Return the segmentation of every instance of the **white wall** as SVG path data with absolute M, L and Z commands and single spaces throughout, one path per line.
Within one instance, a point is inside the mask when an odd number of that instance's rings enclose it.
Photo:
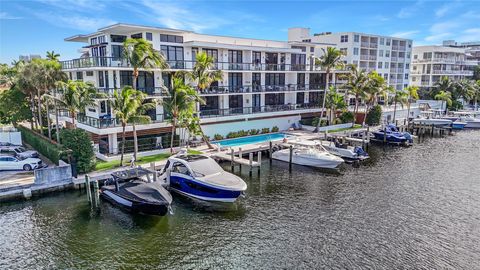
M 21 133 L 19 132 L 0 132 L 0 142 L 5 143 L 10 143 L 16 145 L 22 145 Z
M 298 124 L 301 116 L 290 116 L 288 117 L 276 118 L 257 120 L 237 122 L 232 122 L 228 123 L 207 125 L 202 125 L 202 128 L 206 135 L 212 138 L 215 134 L 219 134 L 225 137 L 228 133 L 243 130 L 258 129 L 267 128 L 267 127 L 271 129 L 272 127 L 277 126 L 280 131 L 286 130 L 292 126 L 293 123 Z

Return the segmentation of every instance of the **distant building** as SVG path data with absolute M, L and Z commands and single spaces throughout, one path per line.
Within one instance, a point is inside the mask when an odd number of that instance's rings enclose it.
M 447 41 L 443 41 L 443 46 L 453 47 L 458 48 L 464 48 L 465 50 L 466 56 L 466 60 L 477 61 L 477 64 L 480 64 L 480 41 L 468 42 L 456 42 L 453 40 L 445 40 Z
M 20 55 L 19 58 L 20 61 L 29 62 L 33 60 L 34 59 L 41 59 L 41 56 L 40 55 L 36 55 L 30 54 L 32 55 Z
M 435 85 L 436 82 L 440 80 L 441 77 L 446 76 L 455 81 L 473 76 L 473 70 L 476 65 L 478 65 L 478 62 L 474 60 L 468 60 L 467 48 L 445 46 L 415 46 L 412 52 L 413 56 L 410 81 L 411 85 L 415 85 L 424 88 L 429 88 Z

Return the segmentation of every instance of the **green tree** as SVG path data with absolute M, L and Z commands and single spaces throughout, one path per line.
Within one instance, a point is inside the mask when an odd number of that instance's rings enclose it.
M 476 65 L 478 66 L 475 66 L 472 79 L 476 81 L 479 81 L 480 79 L 480 65 Z
M 0 92 L 0 123 L 5 124 L 13 124 L 15 127 L 20 122 L 32 119 L 32 114 L 29 105 L 28 99 L 26 95 L 16 87 Z
M 342 61 L 343 53 L 338 49 L 334 47 L 327 47 L 327 49 L 322 48 L 323 54 L 320 58 L 315 59 L 315 65 L 325 69 L 326 73 L 326 79 L 325 90 L 323 94 L 322 108 L 321 115 L 322 115 L 325 109 L 325 105 L 327 93 L 329 86 L 329 79 L 330 73 L 336 69 L 341 69 L 344 67 L 344 63 Z M 318 132 L 319 127 L 321 121 L 319 121 L 315 130 L 315 132 Z
M 172 126 L 172 133 L 170 147 L 173 153 L 173 149 L 175 133 L 180 117 L 190 117 L 194 114 L 196 102 L 204 103 L 203 99 L 199 96 L 198 92 L 192 87 L 184 83 L 182 78 L 176 75 L 172 79 L 172 87 L 169 91 L 169 97 L 163 100 L 163 106 L 166 111 L 170 116 L 168 120 Z
M 438 93 L 442 91 L 446 92 L 446 91 L 450 92 L 450 93 L 454 91 L 455 83 L 447 76 L 442 76 L 436 83 L 435 81 L 434 87 L 431 89 L 430 94 L 431 97 L 435 98 L 435 97 Z
M 364 93 L 364 95 L 366 106 L 366 112 L 369 112 L 369 108 L 372 106 L 376 105 L 379 96 L 383 95 L 384 92 L 386 88 L 386 84 L 384 78 L 377 73 L 378 72 L 373 71 L 368 74 L 368 77 Z M 364 117 L 363 125 L 365 125 L 367 117 Z
M 139 69 L 146 69 L 157 68 L 164 69 L 168 67 L 164 56 L 156 51 L 151 43 L 141 38 L 139 39 L 127 38 L 123 45 L 123 54 L 129 65 L 133 67 L 133 84 L 132 86 L 135 90 L 137 87 L 137 81 L 139 74 Z
M 137 160 L 138 148 L 138 141 L 137 137 L 136 124 L 147 124 L 151 122 L 151 116 L 145 115 L 146 111 L 151 109 L 155 109 L 156 105 L 156 102 L 147 101 L 147 95 L 140 91 L 135 91 L 131 98 L 137 102 L 138 106 L 135 112 L 129 118 L 128 122 L 132 124 L 132 128 L 134 140 L 134 160 Z
M 336 111 L 345 109 L 348 106 L 345 102 L 344 98 L 341 94 L 337 93 L 336 89 L 334 86 L 330 86 L 329 91 L 327 94 L 326 107 L 329 108 L 329 120 L 332 124 L 335 119 Z
M 441 100 L 441 106 L 443 109 L 443 103 L 446 102 L 447 106 L 451 106 L 452 104 L 452 99 L 451 92 L 447 91 L 441 91 L 437 94 L 436 94 L 434 98 L 437 100 Z M 447 111 L 447 107 L 445 110 Z
M 347 82 L 345 86 L 348 90 L 346 96 L 349 92 L 355 96 L 355 102 L 354 115 L 356 116 L 358 110 L 360 99 L 360 98 L 364 96 L 366 86 L 368 79 L 368 77 L 364 70 L 358 69 L 356 65 L 351 65 L 349 71 L 347 75 Z
M 395 90 L 395 94 L 393 99 L 394 107 L 393 122 L 395 122 L 396 118 L 397 103 L 400 103 L 402 107 L 408 103 L 409 93 L 403 90 Z
M 73 158 L 76 160 L 79 173 L 87 173 L 93 170 L 95 167 L 96 160 L 93 145 L 91 139 L 87 132 L 81 129 L 64 129 L 60 132 L 61 142 L 62 146 L 66 149 L 71 149 Z
M 60 54 L 56 53 L 52 50 L 53 51 L 47 51 L 46 54 L 46 58 L 49 60 L 55 61 L 59 61 Z
M 370 126 L 379 125 L 381 120 L 382 110 L 380 105 L 376 105 L 369 109 L 368 111 L 365 118 L 366 119 L 365 122 Z
M 192 72 L 188 73 L 188 77 L 195 83 L 198 91 L 201 92 L 210 87 L 211 84 L 216 81 L 222 80 L 223 72 L 220 70 L 214 70 L 214 64 L 215 59 L 204 52 L 201 52 L 196 55 L 196 61 L 194 66 Z M 202 136 L 203 139 L 206 143 L 211 150 L 213 147 L 204 133 L 202 129 L 199 120 L 198 122 L 199 126 L 197 134 Z M 194 121 L 194 123 L 198 121 Z
M 96 105 L 95 98 L 102 97 L 101 93 L 97 93 L 96 89 L 92 84 L 88 82 L 78 81 L 69 81 L 65 83 L 62 82 L 58 84 L 61 90 L 62 94 L 60 98 L 50 95 L 48 95 L 52 98 L 58 101 L 64 107 L 68 110 L 74 127 L 76 126 L 75 120 L 77 116 L 77 112 L 85 114 L 86 107 Z
M 405 88 L 405 90 L 407 93 L 407 120 L 410 116 L 410 111 L 411 103 L 419 99 L 418 91 L 418 87 L 416 86 L 409 86 Z

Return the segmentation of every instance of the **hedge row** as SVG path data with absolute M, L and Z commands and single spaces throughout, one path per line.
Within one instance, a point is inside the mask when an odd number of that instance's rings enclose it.
M 51 161 L 57 165 L 59 164 L 59 160 L 62 152 L 60 148 L 56 145 L 51 142 L 47 139 L 36 133 L 27 128 L 18 125 L 17 129 L 21 132 L 22 140 L 31 146 L 40 153 Z

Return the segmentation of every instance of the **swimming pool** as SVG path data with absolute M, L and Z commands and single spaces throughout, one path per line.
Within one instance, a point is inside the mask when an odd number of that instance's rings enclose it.
M 215 143 L 220 145 L 222 147 L 226 147 L 239 146 L 249 144 L 259 143 L 266 142 L 272 140 L 278 140 L 283 139 L 286 135 L 282 133 L 274 133 L 272 134 L 265 134 L 250 136 L 232 139 L 229 139 L 216 142 Z

